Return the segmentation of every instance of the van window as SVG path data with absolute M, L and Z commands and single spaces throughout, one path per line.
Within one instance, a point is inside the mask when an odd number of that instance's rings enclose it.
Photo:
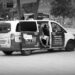
M 53 32 L 57 32 L 55 31 L 60 32 L 66 32 L 61 26 L 56 23 L 52 22 L 51 21 L 52 31 Z
M 11 26 L 10 23 L 1 23 L 0 26 L 0 33 L 7 33 L 11 30 Z
M 56 31 L 61 32 L 63 30 L 61 28 L 57 23 L 51 22 L 52 30 L 54 33 Z
M 22 31 L 37 31 L 37 29 L 36 22 L 21 22 L 17 24 L 16 32 L 17 30 L 17 32 Z

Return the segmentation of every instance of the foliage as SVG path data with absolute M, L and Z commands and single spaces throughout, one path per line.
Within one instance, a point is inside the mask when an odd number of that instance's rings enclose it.
M 72 7 L 71 0 L 54 0 L 53 2 L 52 0 L 51 7 L 52 5 L 51 14 L 54 15 L 55 17 L 59 16 L 66 17 L 72 17 L 74 13 L 74 9 Z
M 1 2 L 0 5 L 0 17 L 4 18 L 5 19 L 8 14 L 9 16 L 9 9 L 7 9 L 3 8 L 3 6 Z
M 4 10 L 3 11 L 2 3 L 0 3 L 0 17 L 1 15 L 2 14 Z
M 10 9 L 7 10 L 3 9 L 5 10 L 1 11 L 2 12 L 1 17 L 5 19 L 8 18 L 6 17 L 10 15 L 9 10 Z
M 34 3 L 23 4 L 22 8 L 24 9 L 26 13 L 34 13 L 34 19 L 37 19 L 38 14 L 37 16 L 39 6 L 40 0 L 38 0 Z
M 26 13 L 33 13 L 35 8 L 34 8 L 36 4 L 37 3 L 24 3 L 22 6 L 22 7 Z

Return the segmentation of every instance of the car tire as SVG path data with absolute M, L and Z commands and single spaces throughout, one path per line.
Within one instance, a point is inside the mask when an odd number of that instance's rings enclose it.
M 11 55 L 13 51 L 4 51 L 2 52 L 6 55 Z
M 55 50 L 51 49 L 46 50 L 49 52 L 53 52 Z
M 74 51 L 74 47 L 75 49 L 74 44 L 74 40 L 69 40 L 67 44 L 65 49 L 67 50 L 65 51 Z
M 23 50 L 22 49 L 21 54 L 27 56 L 31 54 L 33 52 L 30 50 Z

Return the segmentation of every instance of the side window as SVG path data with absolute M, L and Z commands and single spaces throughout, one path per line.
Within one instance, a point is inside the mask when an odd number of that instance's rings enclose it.
M 52 22 L 51 21 L 52 31 L 53 32 L 64 32 L 62 31 L 66 32 L 61 26 L 56 23 Z
M 11 24 L 9 23 L 3 23 L 1 24 L 0 25 L 0 33 L 7 33 L 11 31 Z
M 17 24 L 16 30 L 17 32 L 21 31 L 25 31 L 36 32 L 37 31 L 37 27 L 36 22 L 21 22 Z
M 20 32 L 21 31 L 20 24 L 19 22 L 16 27 L 16 32 Z

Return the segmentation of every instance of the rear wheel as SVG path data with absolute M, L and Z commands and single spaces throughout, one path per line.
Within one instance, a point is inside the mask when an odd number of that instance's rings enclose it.
M 51 49 L 48 49 L 48 52 L 53 52 L 55 50 Z
M 2 52 L 6 55 L 11 55 L 13 51 L 4 51 Z
M 65 51 L 74 51 L 74 47 L 75 49 L 74 44 L 74 40 L 69 40 L 67 44 L 65 49 L 67 50 Z
M 31 54 L 33 52 L 30 50 L 22 50 L 21 53 L 22 55 L 26 55 L 27 56 Z

